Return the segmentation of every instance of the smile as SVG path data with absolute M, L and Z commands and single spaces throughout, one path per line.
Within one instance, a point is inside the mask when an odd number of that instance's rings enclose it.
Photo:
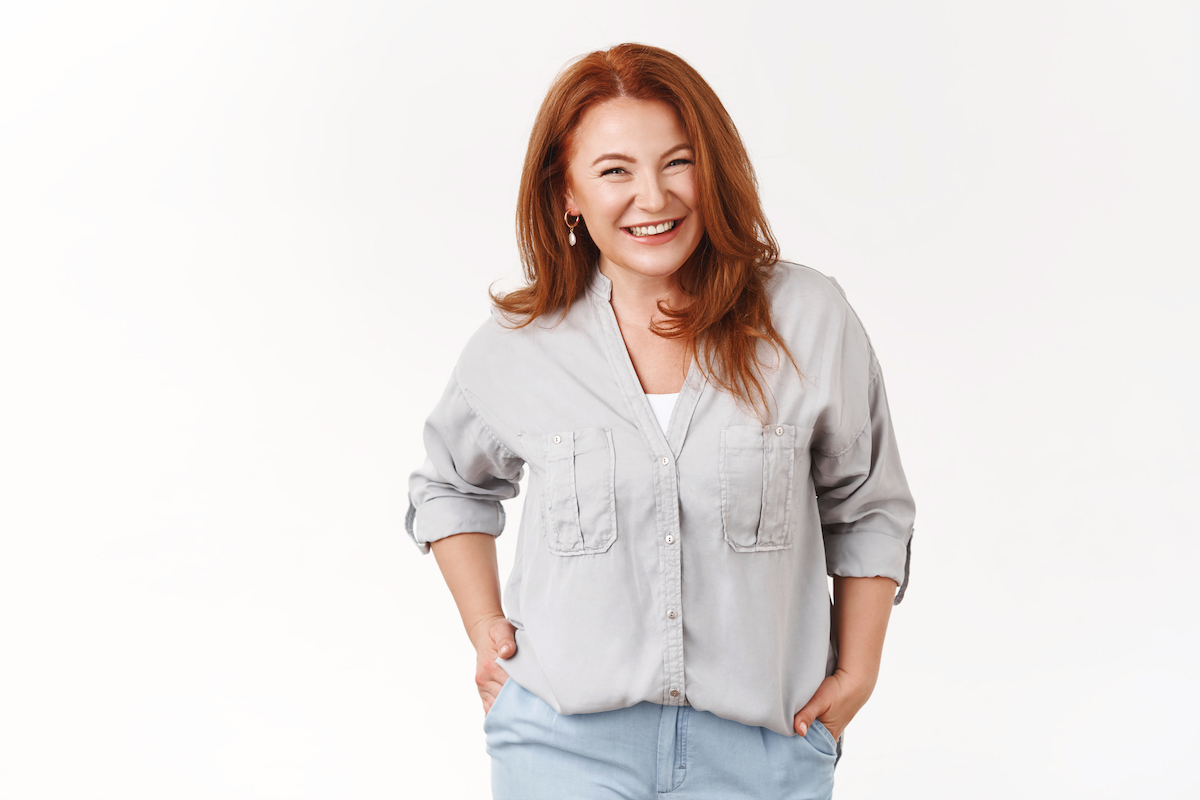
M 644 226 L 631 226 L 624 229 L 628 231 L 635 237 L 643 237 L 661 234 L 674 229 L 678 221 L 676 220 L 670 220 L 659 224 Z

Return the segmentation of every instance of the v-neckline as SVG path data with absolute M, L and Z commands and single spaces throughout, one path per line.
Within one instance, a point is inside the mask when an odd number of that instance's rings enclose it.
M 606 355 L 633 414 L 634 419 L 645 440 L 649 450 L 657 457 L 669 456 L 677 457 L 682 447 L 692 416 L 707 383 L 704 379 L 694 354 L 690 358 L 687 372 L 673 409 L 667 430 L 663 431 L 642 387 L 622 335 L 611 302 L 611 281 L 597 270 L 593 278 L 592 287 L 594 304 Z

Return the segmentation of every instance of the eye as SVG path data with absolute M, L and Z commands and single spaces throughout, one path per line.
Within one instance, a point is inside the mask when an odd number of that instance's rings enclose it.
M 619 167 L 614 167 L 608 169 L 601 172 L 601 175 L 617 174 L 626 172 L 623 168 Z
M 679 159 L 674 159 L 666 166 L 688 165 L 693 164 L 692 160 L 684 158 L 677 158 Z

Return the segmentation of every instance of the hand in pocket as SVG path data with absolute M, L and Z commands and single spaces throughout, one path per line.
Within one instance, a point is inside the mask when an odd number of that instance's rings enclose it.
M 475 682 L 482 700 L 485 715 L 490 709 L 504 683 L 508 680 L 508 673 L 494 662 L 496 658 L 510 658 L 516 653 L 515 628 L 505 617 L 499 616 L 483 620 L 476 625 L 471 634 L 471 639 L 477 653 L 477 660 Z

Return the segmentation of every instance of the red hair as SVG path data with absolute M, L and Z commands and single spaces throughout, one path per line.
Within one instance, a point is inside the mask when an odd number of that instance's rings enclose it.
M 600 252 L 582 225 L 575 230 L 579 246 L 569 247 L 564 231 L 565 182 L 575 132 L 584 114 L 595 105 L 618 97 L 665 102 L 676 110 L 693 147 L 699 204 L 706 231 L 693 254 L 676 275 L 689 304 L 678 309 L 658 304 L 665 321 L 652 326 L 660 337 L 684 339 L 698 356 L 703 374 L 748 406 L 768 409 L 761 373 L 766 364 L 759 347 L 761 342 L 782 351 L 796 367 L 788 348 L 772 324 L 765 283 L 778 259 L 778 248 L 761 207 L 754 171 L 734 123 L 710 86 L 686 61 L 663 49 L 641 44 L 620 44 L 608 50 L 589 53 L 568 66 L 553 83 L 534 122 L 521 179 L 517 210 L 518 243 L 528 285 L 501 296 L 491 295 L 496 307 L 528 324 L 544 314 L 566 309 L 588 289 Z

